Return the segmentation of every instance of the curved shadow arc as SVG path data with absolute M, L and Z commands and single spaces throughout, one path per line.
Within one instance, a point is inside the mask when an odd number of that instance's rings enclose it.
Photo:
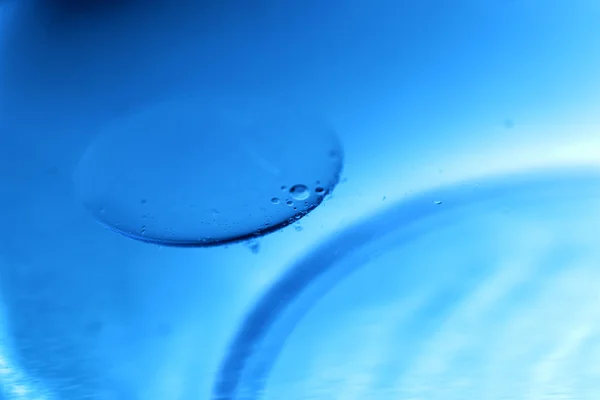
M 430 190 L 401 201 L 380 212 L 353 225 L 344 231 L 335 235 L 296 263 L 277 281 L 272 285 L 251 309 L 240 326 L 218 371 L 212 394 L 213 400 L 248 400 L 260 398 L 270 370 L 286 340 L 305 314 L 328 292 L 339 282 L 370 258 L 377 256 L 377 251 L 386 240 L 393 240 L 396 245 L 404 245 L 437 226 L 442 221 L 450 223 L 456 214 L 474 204 L 485 204 L 504 199 L 532 199 L 542 203 L 546 198 L 592 196 L 600 200 L 600 166 L 592 166 L 540 170 L 466 181 Z

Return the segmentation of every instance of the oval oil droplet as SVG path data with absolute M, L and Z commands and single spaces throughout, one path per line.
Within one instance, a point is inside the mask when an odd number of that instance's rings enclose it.
M 242 240 L 250 236 L 269 219 L 271 225 L 260 234 L 269 233 L 288 224 L 288 219 L 301 211 L 311 211 L 322 201 L 323 197 L 300 182 L 318 182 L 329 193 L 339 181 L 342 162 L 332 162 L 330 152 L 341 155 L 341 144 L 329 125 L 317 117 L 285 108 L 278 104 L 251 99 L 233 99 L 197 98 L 158 104 L 110 124 L 91 144 L 80 159 L 74 175 L 77 196 L 89 212 L 101 223 L 133 239 L 173 246 L 207 246 Z M 289 207 L 267 207 L 273 198 L 281 199 L 281 182 L 297 182 L 293 188 L 285 189 L 290 198 L 308 202 Z M 140 227 L 144 215 L 152 215 L 152 219 L 144 219 L 146 227 L 143 236 Z M 289 162 L 293 159 L 311 159 L 309 163 Z M 97 211 L 102 207 L 108 210 L 102 214 Z
M 272 203 L 274 204 L 278 204 L 280 203 L 280 199 L 276 197 L 273 197 L 271 200 Z

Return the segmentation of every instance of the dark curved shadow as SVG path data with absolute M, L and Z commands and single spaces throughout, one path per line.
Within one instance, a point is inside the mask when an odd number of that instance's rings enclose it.
M 558 169 L 549 169 L 463 182 L 431 190 L 402 201 L 352 226 L 328 240 L 295 264 L 277 281 L 265 293 L 251 309 L 240 326 L 220 367 L 213 389 L 213 400 L 247 400 L 259 398 L 271 368 L 287 338 L 306 312 L 314 306 L 324 294 L 331 290 L 338 282 L 376 254 L 369 254 L 369 246 L 395 232 L 394 245 L 404 244 L 444 222 L 451 222 L 454 213 L 470 205 L 506 199 L 542 202 L 549 199 L 591 196 L 600 200 L 600 168 L 595 166 Z

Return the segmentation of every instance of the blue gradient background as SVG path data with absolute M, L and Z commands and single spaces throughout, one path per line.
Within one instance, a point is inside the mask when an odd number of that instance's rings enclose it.
M 523 0 L 391 1 L 282 1 L 168 2 L 161 0 L 146 8 L 136 3 L 120 17 L 79 13 L 74 24 L 60 18 L 45 24 L 45 12 L 19 10 L 32 1 L 2 3 L 0 64 L 0 286 L 3 298 L 1 349 L 5 360 L 20 360 L 2 377 L 6 398 L 36 398 L 8 386 L 22 374 L 33 389 L 47 387 L 63 399 L 77 399 L 89 392 L 107 391 L 100 399 L 206 399 L 221 358 L 241 318 L 265 288 L 295 260 L 331 234 L 370 213 L 425 188 L 473 176 L 541 166 L 600 161 L 600 4 L 593 1 Z M 103 122 L 156 100 L 195 92 L 269 96 L 305 102 L 324 113 L 335 126 L 345 147 L 344 179 L 330 199 L 301 221 L 302 232 L 289 228 L 263 238 L 256 256 L 243 245 L 206 249 L 170 249 L 139 243 L 99 227 L 73 197 L 71 174 L 79 156 Z M 290 163 L 311 162 L 290 157 Z

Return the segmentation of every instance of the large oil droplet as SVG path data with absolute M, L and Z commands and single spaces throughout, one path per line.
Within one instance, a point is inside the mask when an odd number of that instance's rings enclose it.
M 160 104 L 112 124 L 95 139 L 82 156 L 74 176 L 78 197 L 87 209 L 99 222 L 124 235 L 143 241 L 178 246 L 208 246 L 255 237 L 259 229 L 269 222 L 268 228 L 260 230 L 260 235 L 279 229 L 298 215 L 302 216 L 317 206 L 323 199 L 322 193 L 299 182 L 320 182 L 319 186 L 329 193 L 337 183 L 342 166 L 341 157 L 331 158 L 330 153 L 342 154 L 341 145 L 332 128 L 322 120 L 310 114 L 298 112 L 251 99 L 235 101 L 203 98 Z M 296 185 L 287 190 L 294 200 L 303 200 L 294 207 L 273 207 L 274 199 L 280 199 L 282 182 L 289 182 Z M 312 160 L 307 163 L 289 162 L 293 159 Z

